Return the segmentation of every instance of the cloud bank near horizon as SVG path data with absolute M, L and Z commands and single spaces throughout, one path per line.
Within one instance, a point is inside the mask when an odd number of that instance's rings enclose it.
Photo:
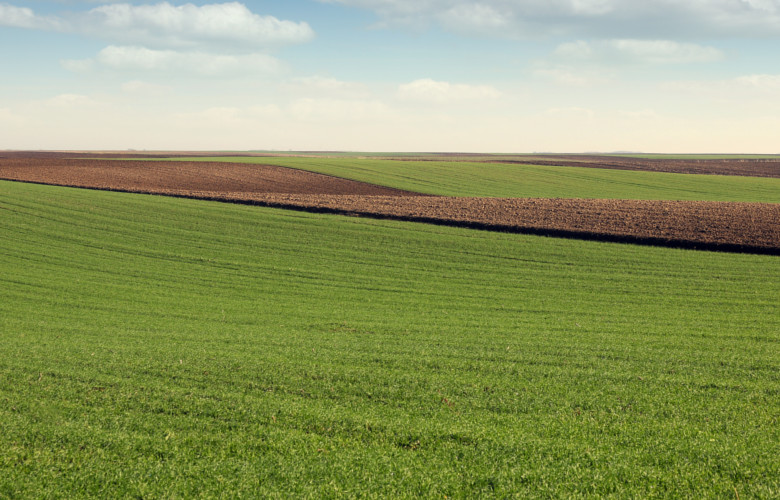
M 224 46 L 234 50 L 257 50 L 282 45 L 308 42 L 314 38 L 314 32 L 306 22 L 294 22 L 256 14 L 239 2 L 219 3 L 197 6 L 190 3 L 176 6 L 167 1 L 155 4 L 139 5 L 120 3 L 101 5 L 82 13 L 54 16 L 40 16 L 31 9 L 7 4 L 0 4 L 0 26 L 77 34 L 129 45 L 138 44 L 153 48 L 191 49 Z
M 636 38 L 643 39 L 669 38 L 678 39 L 734 37 L 780 37 L 780 0 L 644 0 L 640 2 L 633 0 L 360 0 L 318 0 L 324 3 L 333 3 L 372 11 L 381 19 L 380 26 L 408 26 L 419 28 L 434 24 L 455 32 L 482 36 L 518 38 L 555 37 Z
M 0 82 L 0 148 L 111 149 L 284 149 L 518 151 L 636 150 L 680 152 L 703 151 L 776 153 L 776 131 L 780 126 L 780 67 L 775 56 L 780 50 L 780 0 L 645 0 L 293 0 L 282 2 L 207 0 L 0 0 L 0 35 L 14 49 L 0 52 L 5 77 Z

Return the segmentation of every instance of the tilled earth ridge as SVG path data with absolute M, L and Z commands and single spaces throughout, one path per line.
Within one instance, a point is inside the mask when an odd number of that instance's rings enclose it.
M 741 176 L 780 178 L 780 158 L 775 159 L 648 159 L 623 157 L 577 156 L 545 156 L 527 160 L 522 159 L 514 160 L 498 160 L 499 163 L 529 164 L 547 166 L 569 166 L 610 169 L 690 174 Z
M 0 178 L 48 184 L 177 196 L 326 212 L 427 222 L 504 231 L 704 249 L 780 254 L 780 204 L 752 203 L 570 199 L 480 198 L 427 196 L 288 168 L 228 163 L 150 162 L 138 161 L 122 162 L 47 158 L 43 159 L 0 159 Z
M 524 198 L 408 197 L 333 195 L 298 195 L 269 194 L 235 197 L 245 201 L 253 201 L 266 205 L 356 215 L 380 217 L 504 231 L 607 241 L 617 241 L 679 247 L 775 254 L 780 254 L 780 204 L 716 202 Z M 198 193 L 197 196 L 219 199 L 216 193 Z
M 399 161 L 475 161 L 489 163 L 501 163 L 552 166 L 564 166 L 690 174 L 743 176 L 780 178 L 780 156 L 773 158 L 677 159 L 647 158 L 635 158 L 624 156 L 538 154 L 540 155 L 519 155 L 513 158 L 504 156 L 488 159 L 482 154 L 448 153 L 439 153 L 425 156 L 385 157 L 372 158 Z M 75 159 L 86 158 L 170 158 L 177 157 L 182 158 L 204 156 L 212 157 L 227 156 L 235 156 L 235 153 L 162 152 L 152 153 L 124 152 L 54 152 L 0 151 L 0 160 L 7 158 L 71 158 Z M 293 156 L 301 156 L 301 153 L 241 153 L 242 156 L 266 157 Z M 303 156 L 319 156 L 312 151 Z M 322 156 L 328 157 L 328 153 L 323 152 Z
M 245 194 L 260 193 L 313 194 L 395 195 L 419 196 L 415 193 L 301 170 L 282 167 L 234 163 L 202 162 L 128 161 L 87 160 L 60 158 L 28 158 L 0 159 L 0 178 L 47 184 L 149 193 L 186 195 L 193 190 L 226 193 L 240 192 Z

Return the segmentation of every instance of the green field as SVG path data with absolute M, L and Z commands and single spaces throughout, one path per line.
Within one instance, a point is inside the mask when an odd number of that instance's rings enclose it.
M 494 233 L 400 222 L 330 216 L 191 200 L 0 182 L 0 498 L 134 497 L 138 498 L 423 496 L 428 497 L 552 497 L 777 498 L 780 494 L 780 258 L 703 252 Z
M 560 167 L 491 163 L 477 163 L 446 161 L 405 161 L 347 158 L 259 157 L 201 157 L 197 158 L 175 158 L 182 161 L 225 161 L 283 166 L 295 168 L 387 186 L 430 194 L 457 196 L 581 198 L 733 201 L 780 203 L 780 179 L 726 176 L 680 174 L 571 167 Z
M 219 151 L 220 153 L 233 154 L 240 157 L 244 153 L 261 153 L 276 156 L 287 156 L 349 158 L 421 158 L 444 161 L 452 160 L 459 161 L 470 159 L 482 161 L 497 160 L 549 159 L 553 157 L 569 157 L 573 160 L 583 157 L 601 156 L 623 158 L 668 159 L 768 159 L 780 160 L 780 154 L 676 154 L 654 153 L 516 153 L 486 153 L 482 154 L 466 153 L 460 154 L 454 153 L 402 152 L 358 152 L 336 151 L 271 151 L 258 150 L 254 151 Z

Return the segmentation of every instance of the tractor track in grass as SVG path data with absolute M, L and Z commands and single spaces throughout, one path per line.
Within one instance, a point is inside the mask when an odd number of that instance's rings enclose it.
M 290 168 L 249 164 L 210 162 L 173 162 L 136 160 L 117 162 L 97 157 L 86 160 L 56 153 L 0 154 L 0 179 L 95 189 L 184 197 L 318 212 L 422 222 L 507 232 L 709 250 L 780 255 L 780 204 L 729 202 L 522 198 L 486 198 L 430 196 Z

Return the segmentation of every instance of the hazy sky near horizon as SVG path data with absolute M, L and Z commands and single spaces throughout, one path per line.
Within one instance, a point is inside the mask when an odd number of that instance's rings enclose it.
M 335 150 L 370 151 L 565 152 L 608 151 L 758 153 L 780 153 L 780 0 L 266 0 L 220 1 L 0 0 L 0 149 Z

